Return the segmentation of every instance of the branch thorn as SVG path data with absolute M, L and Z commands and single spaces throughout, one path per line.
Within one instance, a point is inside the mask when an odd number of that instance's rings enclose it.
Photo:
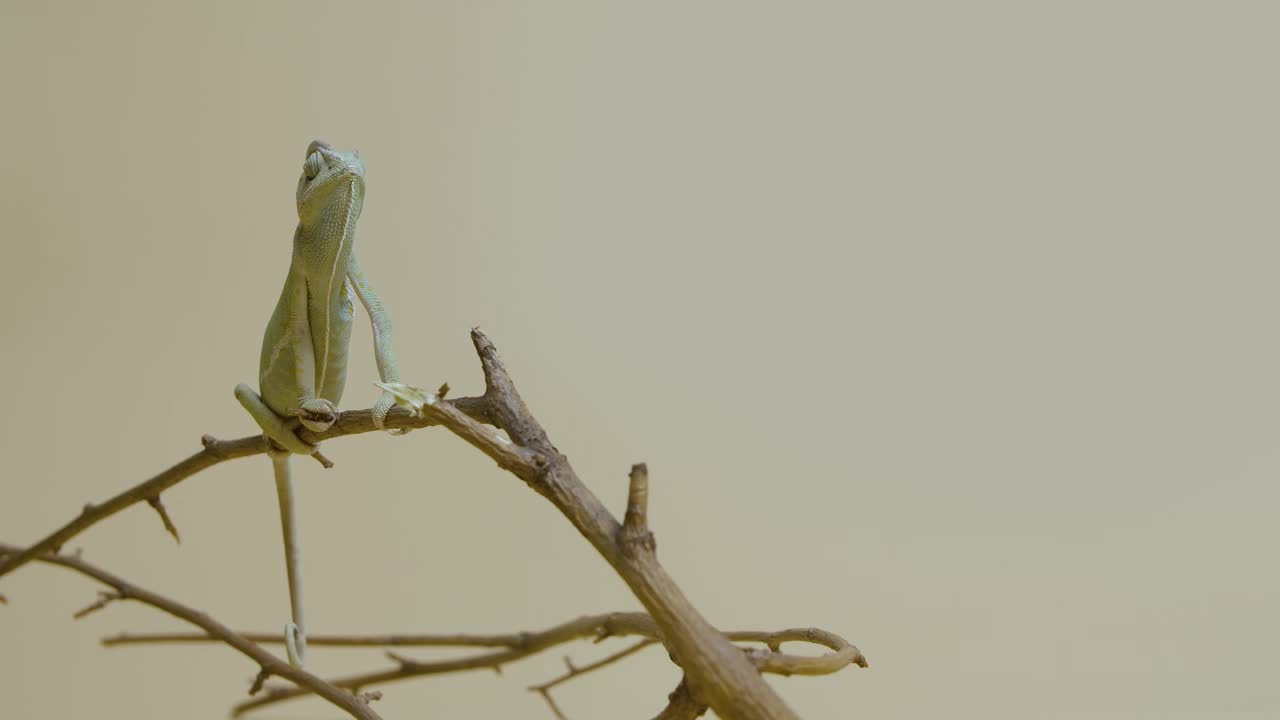
M 174 538 L 177 543 L 181 544 L 181 540 L 179 532 L 168 513 L 158 494 L 152 497 L 147 498 L 147 502 L 159 515 L 166 531 Z
M 111 602 L 125 598 L 125 593 L 117 591 L 98 591 L 98 600 L 73 614 L 73 619 L 80 619 L 107 606 Z
M 252 683 L 247 693 L 251 696 L 255 695 L 262 690 L 266 680 L 270 678 L 271 673 L 264 667 L 259 670 Z
M 415 660 L 391 651 L 386 651 L 385 656 L 390 660 L 400 665 L 402 669 L 409 669 L 417 666 L 418 662 Z

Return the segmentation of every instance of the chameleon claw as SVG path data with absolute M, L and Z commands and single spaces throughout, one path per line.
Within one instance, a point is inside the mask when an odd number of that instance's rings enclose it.
M 290 665 L 298 669 L 302 669 L 305 652 L 305 635 L 295 623 L 290 622 L 285 625 L 284 634 L 286 652 Z

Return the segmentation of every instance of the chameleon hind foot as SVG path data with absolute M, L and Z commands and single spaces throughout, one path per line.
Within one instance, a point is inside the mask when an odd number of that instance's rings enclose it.
M 312 456 L 317 450 L 316 446 L 306 443 L 296 436 L 296 432 L 299 422 L 297 418 L 282 418 L 269 408 L 258 394 L 246 384 L 238 384 L 235 389 L 235 397 L 254 419 L 268 439 L 292 453 Z
M 372 419 L 376 429 L 386 432 L 393 435 L 402 435 L 408 433 L 410 428 L 393 428 L 389 429 L 384 427 L 386 417 L 390 411 L 397 403 L 397 398 L 392 392 L 384 388 L 383 393 L 373 407 L 372 412 Z M 378 382 L 374 384 L 382 387 Z

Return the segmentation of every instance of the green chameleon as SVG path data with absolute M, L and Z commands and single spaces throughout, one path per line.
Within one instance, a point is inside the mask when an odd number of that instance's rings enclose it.
M 244 383 L 235 387 L 235 395 L 268 437 L 280 508 L 292 618 L 284 629 L 289 662 L 301 668 L 305 652 L 305 641 L 296 518 L 288 455 L 317 453 L 317 447 L 301 440 L 296 433 L 300 426 L 316 432 L 326 431 L 338 420 L 338 406 L 345 384 L 349 342 L 353 319 L 353 294 L 359 298 L 371 318 L 377 369 L 384 384 L 399 382 L 388 314 L 364 276 L 353 252 L 355 230 L 365 196 L 365 169 L 357 154 L 340 152 L 321 140 L 309 144 L 297 190 L 298 227 L 295 231 L 291 263 L 284 287 L 264 334 L 259 371 L 260 396 Z M 373 422 L 380 429 L 396 398 L 385 390 L 373 409 Z

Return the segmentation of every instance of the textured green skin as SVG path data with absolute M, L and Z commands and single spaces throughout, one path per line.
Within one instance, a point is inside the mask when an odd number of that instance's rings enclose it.
M 293 620 L 285 629 L 290 662 L 300 667 L 305 650 L 297 529 L 288 454 L 312 454 L 318 448 L 302 441 L 295 433 L 301 425 L 317 432 L 327 430 L 338 418 L 337 406 L 344 390 L 355 296 L 359 298 L 371 318 L 378 371 L 383 383 L 399 382 L 388 317 L 381 302 L 364 277 L 353 251 L 356 227 L 363 204 L 365 190 L 364 165 L 354 153 L 342 153 L 317 140 L 309 145 L 297 193 L 298 225 L 295 232 L 292 259 L 281 295 L 264 333 L 260 363 L 260 395 L 243 383 L 234 389 L 237 398 L 273 443 L 272 458 L 279 500 Z M 385 390 L 373 409 L 373 421 L 380 428 L 395 399 Z
M 363 276 L 353 251 L 356 225 L 363 205 L 365 187 L 363 162 L 352 153 L 342 153 L 317 140 L 308 147 L 308 159 L 316 155 L 323 159 L 320 171 L 310 180 L 305 169 L 299 183 L 297 197 L 299 221 L 294 238 L 293 255 L 282 293 L 265 331 L 260 362 L 260 398 L 242 384 L 235 393 L 270 439 L 293 453 L 310 454 L 316 449 L 300 440 L 295 433 L 298 423 L 320 432 L 332 426 L 345 385 L 347 361 L 355 295 L 362 301 L 372 321 L 376 363 L 382 382 L 399 382 L 389 319 L 379 299 Z M 374 422 L 380 427 L 395 398 L 385 391 L 374 407 Z

